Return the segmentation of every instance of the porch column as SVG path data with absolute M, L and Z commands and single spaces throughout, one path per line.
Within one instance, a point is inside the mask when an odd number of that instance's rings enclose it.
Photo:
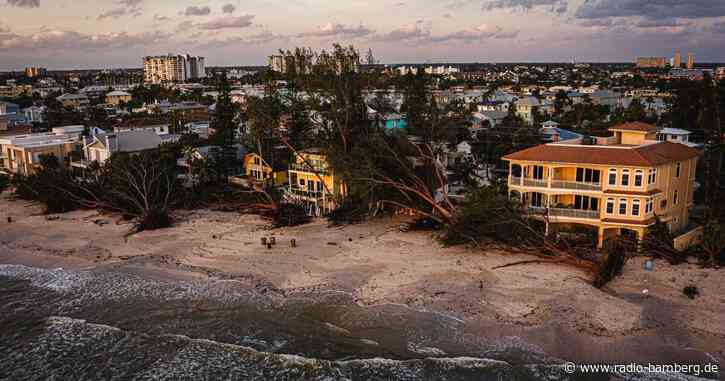
M 552 187 L 552 181 L 554 172 L 554 168 L 552 167 L 548 167 L 548 174 L 547 183 L 547 187 L 550 188 Z
M 597 248 L 599 249 L 603 248 L 604 240 L 604 228 L 602 227 L 598 227 L 598 239 Z

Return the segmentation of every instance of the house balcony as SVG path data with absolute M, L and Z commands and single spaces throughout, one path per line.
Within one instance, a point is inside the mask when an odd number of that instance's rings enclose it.
M 520 187 L 547 188 L 549 189 L 591 191 L 601 191 L 602 187 L 601 183 L 593 183 L 569 181 L 552 179 L 550 182 L 548 179 L 539 179 L 515 177 L 511 176 L 509 182 L 509 186 Z
M 571 218 L 575 219 L 598 220 L 600 219 L 600 211 L 559 208 L 531 207 L 529 207 L 529 211 L 534 214 L 540 215 L 544 215 L 550 217 Z
M 306 188 L 296 187 L 289 187 L 288 190 L 289 194 L 296 197 L 300 197 L 310 199 L 321 199 L 325 196 L 325 192 L 312 191 Z
M 289 165 L 289 170 L 294 171 L 312 173 L 316 173 L 320 175 L 327 175 L 329 171 L 326 167 L 318 166 L 310 166 L 306 164 L 302 163 L 293 163 Z

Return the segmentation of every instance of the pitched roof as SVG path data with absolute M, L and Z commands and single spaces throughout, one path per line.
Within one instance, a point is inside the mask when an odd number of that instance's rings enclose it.
M 615 130 L 631 131 L 644 132 L 655 132 L 659 129 L 655 125 L 639 122 L 629 122 L 621 124 L 609 128 L 610 131 Z
M 658 143 L 629 148 L 598 146 L 553 144 L 540 145 L 504 156 L 504 160 L 566 163 L 577 164 L 612 165 L 626 165 L 642 167 L 649 167 L 677 161 L 682 161 L 700 156 L 700 151 L 681 144 L 669 142 L 658 142 Z

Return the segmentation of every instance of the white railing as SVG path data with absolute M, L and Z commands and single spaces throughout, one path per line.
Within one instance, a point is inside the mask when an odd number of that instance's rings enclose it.
M 290 170 L 298 171 L 303 172 L 310 172 L 314 173 L 323 174 L 327 173 L 328 171 L 327 167 L 319 166 L 310 166 L 306 164 L 295 163 L 291 163 L 293 164 L 290 164 Z
M 598 183 L 589 183 L 568 181 L 556 180 L 552 180 L 550 187 L 548 180 L 544 180 L 525 178 L 517 177 L 512 176 L 510 179 L 510 185 L 515 186 L 520 186 L 522 185 L 528 187 L 544 188 L 577 190 L 594 191 L 602 191 L 602 186 Z
M 562 189 L 585 190 L 599 191 L 603 189 L 600 183 L 593 183 L 577 182 L 557 180 L 552 180 L 551 188 Z
M 529 209 L 532 213 L 546 215 L 554 217 L 563 217 L 585 219 L 591 219 L 598 220 L 600 217 L 600 212 L 598 211 L 583 210 L 560 208 L 531 207 L 530 207 Z
M 528 178 L 524 178 L 523 184 L 524 186 L 533 187 L 548 187 L 548 183 L 546 180 L 532 179 Z

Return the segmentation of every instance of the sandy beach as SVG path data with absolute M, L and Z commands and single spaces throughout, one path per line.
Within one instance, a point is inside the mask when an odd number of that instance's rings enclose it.
M 323 292 L 344 292 L 358 306 L 404 305 L 411 309 L 439 313 L 463 323 L 465 335 L 490 339 L 518 338 L 550 356 L 575 361 L 701 361 L 705 359 L 725 362 L 725 273 L 688 264 L 674 267 L 656 260 L 654 271 L 645 271 L 642 258 L 629 261 L 623 275 L 600 291 L 590 286 L 587 273 L 563 265 L 531 264 L 493 270 L 497 266 L 527 259 L 526 255 L 514 254 L 494 248 L 442 247 L 429 232 L 400 232 L 395 218 L 352 226 L 329 227 L 324 219 L 293 228 L 271 229 L 259 217 L 203 210 L 179 213 L 175 227 L 126 236 L 131 226 L 119 223 L 117 218 L 86 210 L 53 216 L 42 215 L 40 207 L 3 197 L 0 201 L 0 264 L 23 265 L 36 268 L 101 273 L 124 273 L 161 281 L 231 281 L 251 289 L 268 291 L 283 299 Z M 701 295 L 693 301 L 682 294 L 683 286 L 696 284 Z M 275 237 L 276 244 L 270 249 L 260 244 L 261 237 Z

